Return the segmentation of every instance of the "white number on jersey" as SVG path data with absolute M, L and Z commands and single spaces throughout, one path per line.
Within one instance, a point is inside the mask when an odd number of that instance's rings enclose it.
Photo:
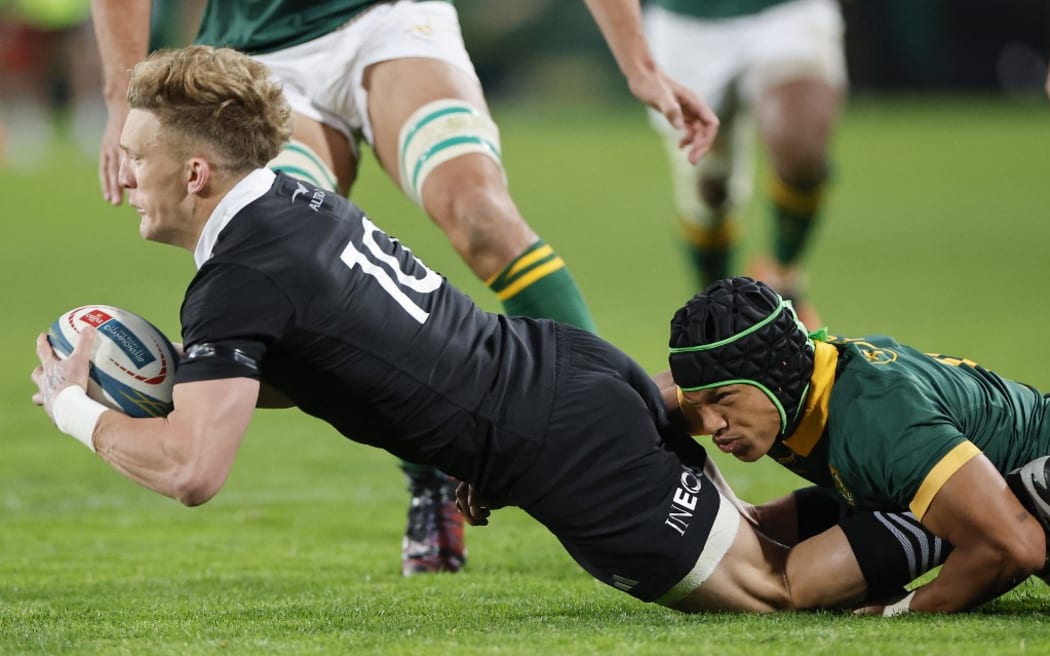
M 427 321 L 429 313 L 424 310 L 407 295 L 402 287 L 421 294 L 429 294 L 438 289 L 442 282 L 441 276 L 428 268 L 418 258 L 412 257 L 415 261 L 427 274 L 422 278 L 417 278 L 401 270 L 399 263 L 394 256 L 383 251 L 374 236 L 380 230 L 366 217 L 361 218 L 364 231 L 362 243 L 371 255 L 379 264 L 373 262 L 363 253 L 355 248 L 354 242 L 350 242 L 343 251 L 340 259 L 351 269 L 357 264 L 365 274 L 372 276 L 395 302 L 399 304 L 411 317 L 421 324 Z

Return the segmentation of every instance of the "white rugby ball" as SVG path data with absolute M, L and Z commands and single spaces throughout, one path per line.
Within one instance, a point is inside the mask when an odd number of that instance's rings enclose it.
M 92 399 L 137 418 L 166 416 L 173 409 L 172 396 L 175 373 L 179 357 L 174 347 L 164 334 L 143 318 L 126 310 L 104 305 L 90 305 L 76 308 L 65 313 L 55 320 L 47 335 L 54 352 L 61 359 L 68 357 L 76 346 L 83 328 L 90 325 L 97 329 L 97 338 L 91 360 L 87 393 Z

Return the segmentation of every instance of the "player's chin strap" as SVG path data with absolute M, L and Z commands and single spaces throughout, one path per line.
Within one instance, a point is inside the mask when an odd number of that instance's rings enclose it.
M 73 437 L 95 453 L 93 434 L 99 418 L 108 408 L 102 404 L 88 397 L 83 387 L 76 385 L 70 385 L 59 392 L 53 400 L 51 409 L 52 417 L 59 430 Z
M 465 101 L 457 99 L 442 99 L 425 104 L 410 116 L 400 130 L 398 143 L 401 185 L 406 195 L 418 204 L 422 205 L 422 188 L 427 177 L 438 165 L 460 156 L 475 153 L 489 156 L 502 168 L 498 127 L 490 117 Z

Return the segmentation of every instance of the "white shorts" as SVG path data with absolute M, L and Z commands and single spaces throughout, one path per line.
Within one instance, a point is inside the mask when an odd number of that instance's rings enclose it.
M 285 95 L 294 111 L 338 130 L 355 142 L 358 134 L 373 144 L 373 134 L 367 111 L 367 93 L 361 84 L 367 67 L 378 62 L 404 58 L 418 57 L 442 60 L 476 78 L 475 70 L 464 45 L 455 8 L 449 2 L 398 0 L 397 2 L 378 4 L 357 16 L 346 25 L 326 35 L 300 45 L 253 57 L 269 67 L 275 79 L 283 83 Z
M 844 22 L 836 0 L 793 0 L 752 15 L 720 20 L 702 20 L 651 6 L 645 9 L 646 30 L 657 62 L 670 76 L 696 93 L 717 113 L 727 109 L 726 102 L 737 101 L 751 105 L 761 90 L 782 81 L 800 77 L 820 79 L 839 89 L 848 84 L 844 48 Z M 655 125 L 671 131 L 665 120 L 654 121 Z

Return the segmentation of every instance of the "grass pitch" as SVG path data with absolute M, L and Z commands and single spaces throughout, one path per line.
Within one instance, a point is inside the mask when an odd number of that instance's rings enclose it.
M 102 203 L 92 160 L 62 141 L 48 150 L 48 168 L 31 174 L 0 171 L 0 202 L 6 230 L 0 245 L 0 275 L 6 311 L 0 315 L 0 350 L 6 373 L 0 377 L 0 653 L 127 653 L 131 654 L 294 653 L 823 654 L 1050 653 L 1050 589 L 1035 580 L 976 612 L 954 617 L 861 618 L 842 613 L 683 616 L 644 604 L 593 581 L 574 564 L 547 532 L 514 509 L 497 512 L 490 527 L 468 530 L 470 563 L 462 575 L 401 579 L 397 559 L 407 494 L 393 458 L 347 441 L 316 421 L 289 411 L 258 412 L 226 488 L 210 504 L 191 510 L 137 487 L 55 430 L 30 402 L 34 339 L 61 311 L 83 303 L 109 303 L 137 311 L 177 338 L 179 301 L 194 267 L 189 253 L 139 240 L 134 212 Z M 835 146 L 835 178 L 824 223 L 811 252 L 812 295 L 834 333 L 887 333 L 925 349 L 967 357 L 1050 392 L 1048 324 L 1050 209 L 1050 126 L 1045 105 L 1011 106 L 992 99 L 932 102 L 853 102 L 846 115 Z M 654 371 L 664 366 L 669 314 L 694 291 L 674 236 L 664 157 L 639 108 L 620 109 L 497 108 L 512 191 L 531 224 L 565 257 L 588 299 L 603 334 Z M 417 208 L 407 203 L 369 160 L 358 184 L 357 200 L 374 219 L 491 310 L 498 307 Z M 743 467 L 716 454 L 740 495 L 759 502 L 792 489 L 799 481 L 770 462 Z M 768 238 L 760 202 L 744 214 L 746 249 L 756 252 Z

